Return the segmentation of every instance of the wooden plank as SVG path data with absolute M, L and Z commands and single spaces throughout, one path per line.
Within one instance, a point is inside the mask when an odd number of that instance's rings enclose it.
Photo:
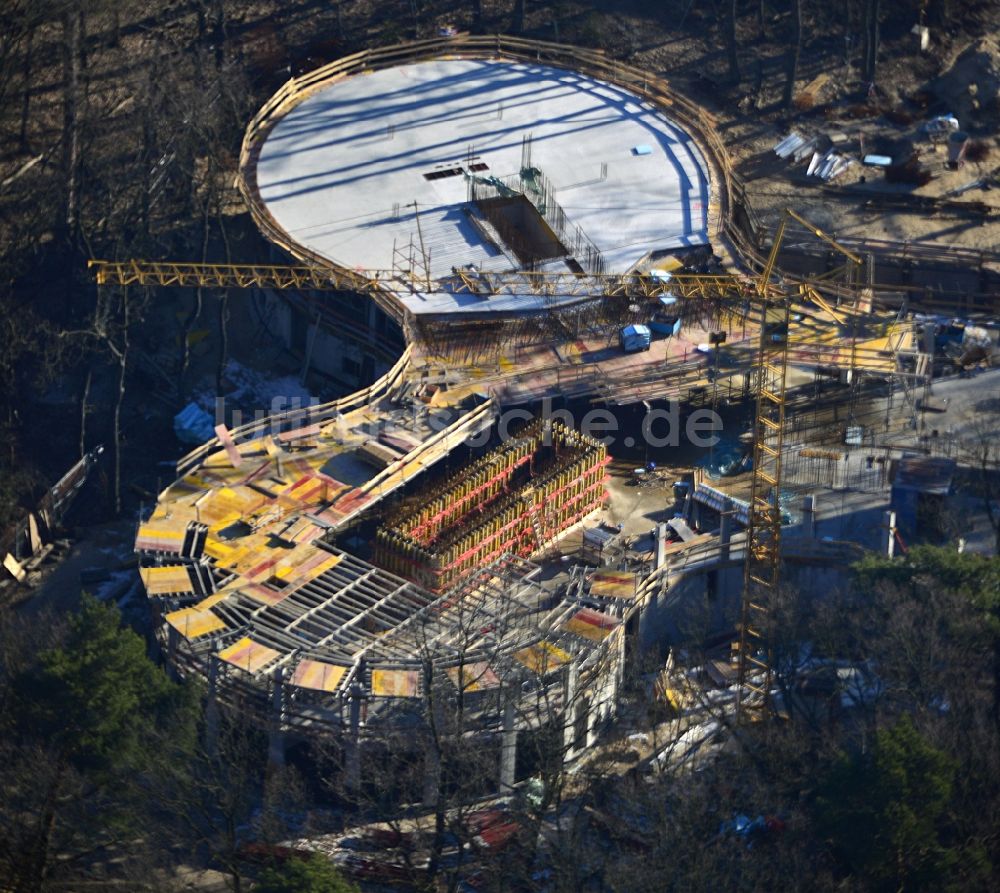
M 226 452 L 228 458 L 233 468 L 240 468 L 242 464 L 243 460 L 230 433 L 224 424 L 219 424 L 214 428 L 215 433 Z
M 29 545 L 32 555 L 36 554 L 41 548 L 43 544 L 39 531 L 39 527 L 37 519 L 33 512 L 28 512 L 28 529 Z
M 7 553 L 3 563 L 4 568 L 20 583 L 24 582 L 27 576 L 26 572 L 20 564 L 11 553 Z

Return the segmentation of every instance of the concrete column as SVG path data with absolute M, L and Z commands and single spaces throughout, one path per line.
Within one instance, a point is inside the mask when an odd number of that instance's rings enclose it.
M 896 533 L 896 513 L 892 510 L 884 512 L 884 522 L 882 526 L 882 551 L 890 558 L 894 556 Z
M 626 657 L 626 641 L 625 624 L 623 623 L 619 628 L 617 635 L 617 642 L 615 646 L 615 659 L 614 688 L 612 706 L 612 716 L 617 715 L 617 708 L 620 696 L 624 678 L 624 669 Z
M 351 690 L 349 705 L 349 724 L 344 743 L 345 759 L 345 787 L 348 793 L 357 794 L 360 790 L 360 747 L 360 726 L 361 700 L 363 696 L 363 691 L 360 685 L 354 685 Z
M 595 693 L 595 696 L 584 701 L 587 711 L 586 741 L 586 745 L 588 749 L 597 743 L 599 730 L 600 718 L 600 707 L 602 703 Z
M 723 501 L 721 509 L 720 522 L 720 563 L 724 564 L 729 561 L 730 555 L 730 549 L 732 534 L 732 520 L 734 509 L 733 503 L 731 499 L 727 497 Z
M 668 526 L 665 522 L 657 523 L 655 530 L 655 542 L 654 546 L 655 552 L 655 559 L 654 568 L 659 570 L 665 563 L 665 551 Z
M 180 633 L 172 626 L 168 625 L 167 642 L 168 672 L 170 677 L 176 681 L 179 677 L 176 668 L 176 654 L 179 643 Z
M 441 764 L 440 755 L 432 733 L 428 731 L 425 736 L 424 749 L 423 805 L 427 807 L 433 807 L 438 803 L 441 774 Z
M 574 754 L 576 703 L 579 671 L 575 660 L 567 664 L 564 687 L 563 732 L 564 761 L 570 760 Z
M 515 725 L 516 718 L 514 692 L 510 691 L 506 695 L 504 708 L 499 765 L 499 789 L 501 793 L 513 786 L 516 780 L 517 732 Z
M 212 650 L 208 657 L 208 665 L 207 680 L 208 686 L 206 704 L 204 741 L 206 750 L 209 755 L 215 755 L 218 740 L 219 728 L 219 710 L 217 700 L 218 674 L 220 670 L 219 661 L 217 657 L 218 643 L 214 642 L 212 646 Z
M 803 497 L 802 510 L 802 526 L 803 535 L 808 538 L 814 539 L 816 535 L 816 524 L 815 511 L 817 498 L 815 494 L 808 494 Z
M 268 761 L 270 765 L 280 767 L 285 766 L 285 741 L 283 727 L 284 703 L 285 693 L 283 683 L 283 668 L 279 667 L 275 670 L 273 678 L 272 701 L 272 715 L 269 729 L 268 752 Z

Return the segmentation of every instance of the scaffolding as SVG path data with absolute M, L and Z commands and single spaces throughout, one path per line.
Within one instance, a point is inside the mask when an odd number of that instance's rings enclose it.
M 518 436 L 498 447 L 447 483 L 438 498 L 420 499 L 421 508 L 402 513 L 376 532 L 375 563 L 436 593 L 460 584 L 469 574 L 507 554 L 527 557 L 537 553 L 561 533 L 603 506 L 606 499 L 605 481 L 608 458 L 604 445 L 557 422 L 535 420 Z

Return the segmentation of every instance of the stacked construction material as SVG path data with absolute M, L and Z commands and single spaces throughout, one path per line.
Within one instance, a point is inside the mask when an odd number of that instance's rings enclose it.
M 419 508 L 405 512 L 380 529 L 376 536 L 376 563 L 437 593 L 459 584 L 467 575 L 506 554 L 528 557 L 570 527 L 602 506 L 606 499 L 605 469 L 608 459 L 604 445 L 557 422 L 536 420 L 518 435 L 474 463 L 435 491 L 441 495 L 420 500 Z

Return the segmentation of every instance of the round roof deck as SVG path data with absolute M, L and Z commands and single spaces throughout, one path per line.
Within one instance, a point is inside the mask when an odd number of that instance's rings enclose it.
M 292 244 L 345 268 L 386 271 L 401 266 L 393 248 L 420 251 L 421 241 L 434 279 L 469 264 L 490 272 L 515 269 L 512 253 L 497 250 L 464 212 L 468 196 L 467 174 L 485 178 L 516 175 L 526 164 L 543 172 L 570 229 L 579 228 L 601 253 L 606 272 L 626 272 L 652 252 L 708 243 L 709 173 L 704 156 L 689 134 L 642 98 L 622 88 L 573 71 L 529 63 L 449 58 L 400 65 L 333 81 L 314 90 L 280 117 L 260 146 L 256 166 L 256 187 L 269 215 Z

